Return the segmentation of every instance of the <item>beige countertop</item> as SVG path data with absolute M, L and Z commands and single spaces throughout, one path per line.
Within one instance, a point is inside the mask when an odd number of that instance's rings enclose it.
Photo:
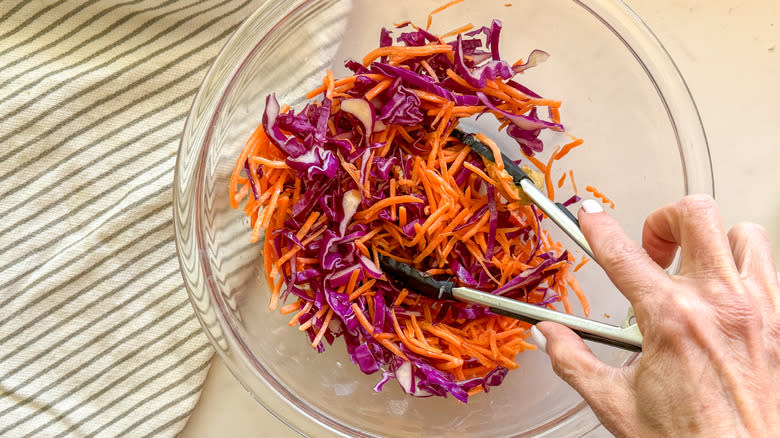
M 742 221 L 758 222 L 767 229 L 772 240 L 776 266 L 780 258 L 780 146 L 777 127 L 780 123 L 780 39 L 780 0 L 731 1 L 721 0 L 626 0 L 628 4 L 643 18 L 669 51 L 686 80 L 699 108 L 709 142 L 714 172 L 716 197 L 721 206 L 723 218 L 728 227 Z M 298 435 L 274 418 L 241 387 L 219 359 L 215 357 L 200 400 L 181 437 L 188 438 L 224 436 L 237 438 L 254 436 L 275 437 L 293 437 Z M 610 436 L 602 430 L 590 436 Z

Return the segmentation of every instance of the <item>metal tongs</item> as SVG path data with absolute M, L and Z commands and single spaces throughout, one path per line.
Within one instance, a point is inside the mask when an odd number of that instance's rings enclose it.
M 547 308 L 465 287 L 455 287 L 454 282 L 437 280 L 432 277 L 390 257 L 382 255 L 378 259 L 387 278 L 416 293 L 438 300 L 450 299 L 484 306 L 494 313 L 514 318 L 533 324 L 543 321 L 551 321 L 559 323 L 570 328 L 582 338 L 631 351 L 639 352 L 642 348 L 642 336 L 634 319 L 633 311 L 630 307 L 628 316 L 623 326 L 615 326 L 552 310 Z M 505 170 L 532 201 L 537 206 L 591 257 L 595 259 L 574 215 L 560 203 L 556 203 L 548 198 L 536 187 L 531 179 L 509 158 L 502 154 Z M 473 135 L 456 129 L 451 135 L 488 160 L 495 161 L 492 150 Z
M 537 188 L 532 179 L 506 155 L 501 153 L 505 171 L 513 178 L 514 184 L 521 188 L 531 201 L 540 209 L 592 258 L 595 259 L 592 251 L 579 226 L 578 220 L 567 208 L 560 203 L 556 203 L 551 200 Z M 454 129 L 451 135 L 491 162 L 496 162 L 491 149 L 476 138 L 473 134 L 469 134 L 459 129 Z
M 637 352 L 641 351 L 642 336 L 636 323 L 631 323 L 634 314 L 629 308 L 629 315 L 624 325 L 619 327 L 552 310 L 547 308 L 465 287 L 455 287 L 454 282 L 438 280 L 403 263 L 381 254 L 379 258 L 381 267 L 389 280 L 418 294 L 437 300 L 450 299 L 484 306 L 494 313 L 524 321 L 533 324 L 543 321 L 553 321 L 568 327 L 582 338 Z

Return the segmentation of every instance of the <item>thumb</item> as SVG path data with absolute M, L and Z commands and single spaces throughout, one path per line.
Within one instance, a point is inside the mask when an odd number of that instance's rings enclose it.
M 601 362 L 575 333 L 562 325 L 548 321 L 539 323 L 532 328 L 532 336 L 537 345 L 549 355 L 554 372 L 580 394 L 591 407 L 604 425 L 613 431 L 622 422 L 621 418 L 626 415 L 626 409 L 632 406 L 629 387 L 626 379 L 620 369 L 615 368 Z

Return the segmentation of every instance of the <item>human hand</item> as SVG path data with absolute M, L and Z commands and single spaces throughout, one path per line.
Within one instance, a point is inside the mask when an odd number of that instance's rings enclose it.
M 753 224 L 740 224 L 725 233 L 717 206 L 711 198 L 697 195 L 688 197 L 654 212 L 646 219 L 641 247 L 627 237 L 615 220 L 600 211 L 598 204 L 584 204 L 591 213 L 580 210 L 579 221 L 597 260 L 613 282 L 630 301 L 643 337 L 643 352 L 638 361 L 623 368 L 611 367 L 599 361 L 577 335 L 567 328 L 552 322 L 539 323 L 533 333 L 539 344 L 545 344 L 555 372 L 583 396 L 605 427 L 618 437 L 679 437 L 776 436 L 780 433 L 780 287 L 768 237 L 762 228 Z M 670 276 L 662 269 L 671 263 L 679 246 L 682 258 L 680 272 Z

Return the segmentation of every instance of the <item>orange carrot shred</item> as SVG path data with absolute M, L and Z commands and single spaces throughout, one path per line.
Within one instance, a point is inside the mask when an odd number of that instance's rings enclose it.
M 573 270 L 575 272 L 576 272 L 580 269 L 586 264 L 590 261 L 590 258 L 583 256 L 583 257 Z
M 383 209 L 391 205 L 406 203 L 420 203 L 424 201 L 412 195 L 400 195 L 395 197 L 382 199 L 374 204 L 369 208 L 358 212 L 354 217 L 357 220 L 372 218 Z
M 388 80 L 381 81 L 365 94 L 365 98 L 370 101 L 375 97 L 387 89 L 391 85 L 393 81 L 390 79 L 386 79 Z
M 443 39 L 452 36 L 471 30 L 474 26 L 474 25 L 470 23 L 468 24 L 467 24 L 447 32 L 439 36 L 439 39 Z
M 465 162 L 464 161 L 463 166 L 467 168 L 471 171 L 490 184 L 494 186 L 498 186 L 498 183 L 491 178 L 487 175 L 481 170 L 477 168 L 470 163 L 469 162 Z
M 587 191 L 593 194 L 594 196 L 602 201 L 602 203 L 609 205 L 611 209 L 615 209 L 615 205 L 614 202 L 601 192 L 599 191 L 595 188 L 590 185 L 586 186 L 586 191 Z
M 296 238 L 300 240 L 304 238 L 304 237 L 314 224 L 317 220 L 320 214 L 320 213 L 316 211 L 312 211 L 309 215 L 304 223 L 301 227 L 296 234 Z
M 311 301 L 307 301 L 303 308 L 297 313 L 296 314 L 288 323 L 289 326 L 294 326 L 299 321 L 300 317 L 309 312 L 313 306 L 313 302 Z
M 331 69 L 327 69 L 325 81 L 326 85 L 326 97 L 332 100 L 335 87 L 334 75 Z
M 317 347 L 324 335 L 328 327 L 334 313 L 332 309 L 329 309 L 320 329 L 313 340 L 311 344 L 313 348 L 317 348 Z
M 426 60 L 421 60 L 421 64 L 431 78 L 438 80 L 438 78 L 436 74 L 432 68 Z M 442 102 L 446 102 L 447 101 L 442 98 L 440 98 Z
M 324 340 L 332 341 L 329 327 L 334 318 L 341 324 L 344 316 L 320 301 L 317 282 L 324 279 L 302 280 L 312 275 L 340 275 L 339 287 L 331 285 L 340 298 L 348 299 L 349 309 L 363 330 L 360 338 L 371 336 L 390 353 L 405 361 L 410 351 L 459 381 L 485 376 L 498 367 L 517 368 L 516 354 L 537 348 L 528 342 L 530 324 L 495 314 L 465 319 L 457 303 L 436 301 L 407 288 L 387 289 L 389 277 L 372 272 L 371 264 L 379 266 L 380 255 L 388 256 L 436 278 L 461 282 L 464 268 L 494 289 L 550 258 L 560 256 L 568 249 L 554 238 L 539 221 L 547 218 L 523 201 L 512 178 L 503 170 L 507 164 L 497 143 L 479 132 L 475 136 L 493 152 L 494 162 L 475 165 L 481 157 L 451 135 L 461 119 L 480 114 L 497 118 L 499 131 L 512 125 L 501 111 L 522 115 L 546 107 L 553 122 L 560 123 L 561 101 L 530 96 L 502 78 L 489 79 L 478 89 L 452 69 L 442 70 L 438 59 L 454 60 L 453 46 L 443 40 L 473 29 L 469 24 L 448 31 L 423 46 L 390 45 L 372 50 L 361 59 L 366 67 L 378 59 L 398 69 L 409 69 L 451 90 L 452 95 L 422 90 L 419 85 L 401 81 L 425 120 L 402 124 L 378 117 L 388 91 L 398 80 L 373 71 L 337 78 L 327 69 L 319 85 L 308 93 L 310 108 L 319 109 L 330 99 L 330 116 L 317 122 L 317 135 L 322 131 L 339 144 L 317 143 L 329 161 L 328 178 L 306 176 L 276 141 L 267 136 L 262 123 L 252 132 L 233 166 L 227 189 L 231 208 L 242 209 L 251 227 L 250 241 L 262 239 L 263 273 L 270 292 L 268 307 L 290 317 L 288 324 L 308 333 L 313 348 L 322 349 Z M 523 300 L 538 304 L 553 292 L 561 301 L 546 306 L 572 312 L 577 300 L 587 316 L 591 308 L 574 274 L 591 260 L 585 256 L 578 260 L 570 253 L 567 259 L 549 264 L 543 272 L 545 279 L 536 288 L 524 292 Z M 578 192 L 572 169 L 553 176 L 553 164 L 583 144 L 583 140 L 562 131 L 569 139 L 542 160 L 532 155 L 524 158 L 542 174 L 548 197 L 561 196 L 568 175 L 574 194 Z M 364 97 L 375 111 L 373 132 L 346 130 L 341 108 L 344 98 Z M 476 91 L 486 94 L 498 110 L 481 105 L 456 105 L 452 96 L 471 95 Z M 355 261 L 325 269 L 323 253 L 346 251 L 347 246 Z M 287 130 L 285 121 L 277 126 L 291 141 L 298 140 L 310 154 L 312 137 Z M 434 15 L 463 0 L 454 0 L 434 10 L 426 17 L 429 30 Z M 614 209 L 614 202 L 590 185 L 587 191 Z M 378 308 L 384 302 L 392 320 L 383 323 Z M 489 209 L 485 186 L 496 188 Z M 498 229 L 490 222 L 495 208 L 500 214 Z M 361 115 L 351 114 L 348 122 L 363 121 Z M 312 113 L 295 110 L 311 123 Z M 279 112 L 293 111 L 285 103 Z M 348 215 L 346 228 L 338 221 Z M 466 55 L 467 64 L 478 58 Z M 483 391 L 477 386 L 468 395 Z
M 361 271 L 360 267 L 353 270 L 353 271 L 349 278 L 346 289 L 344 293 L 349 296 L 354 292 L 354 289 L 359 275 Z
M 300 300 L 293 303 L 285 305 L 280 308 L 280 313 L 283 314 L 288 314 L 296 311 L 300 309 L 301 301 L 302 300 Z
M 490 148 L 493 154 L 494 158 L 494 162 L 498 170 L 503 170 L 504 166 L 502 154 L 497 144 L 493 140 L 488 138 L 481 133 L 477 133 L 475 137 Z
M 429 30 L 432 23 L 433 15 L 434 15 L 450 7 L 463 1 L 465 0 L 452 0 L 444 5 L 437 8 L 430 12 L 427 19 L 426 30 Z
M 309 329 L 313 325 L 316 320 L 320 318 L 331 308 L 326 304 L 319 310 L 314 314 L 312 318 L 310 318 L 304 323 L 299 326 L 299 331 L 304 331 Z
M 579 194 L 578 193 L 578 192 L 575 180 L 574 179 L 573 170 L 569 170 L 569 175 L 573 190 L 575 195 Z
M 573 149 L 583 144 L 585 142 L 581 139 L 578 139 L 564 145 L 555 155 L 555 159 L 558 160 L 562 159 L 565 156 Z
M 560 188 L 562 188 L 567 175 L 566 173 L 563 173 L 559 179 L 557 183 L 557 187 Z
M 372 288 L 376 282 L 377 281 L 372 279 L 353 291 L 349 296 L 349 300 L 352 301 L 358 297 L 365 293 Z
M 400 306 L 406 298 L 409 292 L 407 288 L 403 288 L 396 299 L 393 303 L 393 305 L 398 306 Z
M 363 59 L 363 65 L 367 66 L 376 59 L 383 56 L 398 57 L 410 56 L 412 57 L 427 56 L 442 53 L 449 53 L 452 51 L 452 47 L 446 44 L 429 44 L 431 45 L 417 46 L 390 46 L 377 48 L 367 54 Z

